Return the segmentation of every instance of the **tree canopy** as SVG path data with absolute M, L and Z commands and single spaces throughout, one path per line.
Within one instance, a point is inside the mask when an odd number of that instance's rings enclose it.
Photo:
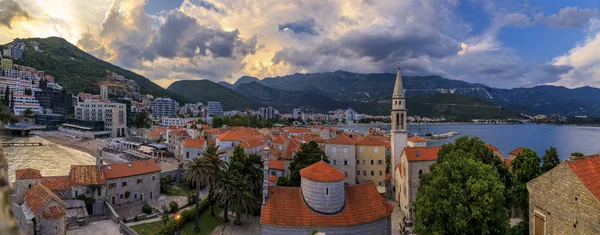
M 513 198 L 515 206 L 520 209 L 523 215 L 523 219 L 519 225 L 514 229 L 528 235 L 529 220 L 528 212 L 529 210 L 529 204 L 528 193 L 526 183 L 537 177 L 541 174 L 540 159 L 532 149 L 524 148 L 511 163 L 513 177 L 515 181 L 511 189 L 511 194 Z
M 456 149 L 445 153 L 444 157 L 430 166 L 430 172 L 424 175 L 414 203 L 415 215 L 414 229 L 421 234 L 504 234 L 507 230 L 509 224 L 508 220 L 509 216 L 508 210 L 505 206 L 505 187 L 493 165 L 487 164 L 468 156 L 470 154 L 460 149 Z
M 560 163 L 559 157 L 557 152 L 557 148 L 551 147 L 545 151 L 545 153 L 542 158 L 542 163 L 541 170 L 542 172 L 546 172 L 552 169 L 557 165 Z
M 290 176 L 291 186 L 300 186 L 301 178 L 299 171 L 306 167 L 322 160 L 329 163 L 328 158 L 323 150 L 319 147 L 317 143 L 312 141 L 307 144 L 302 144 L 300 151 L 296 155 L 290 164 L 289 168 L 290 172 Z
M 580 157 L 584 156 L 584 154 L 580 152 L 574 152 L 570 154 L 572 155 L 570 156 Z

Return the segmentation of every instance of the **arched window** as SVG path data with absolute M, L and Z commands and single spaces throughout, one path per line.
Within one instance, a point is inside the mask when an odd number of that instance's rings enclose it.
M 326 195 L 328 195 L 328 188 L 326 188 Z
M 421 179 L 422 174 L 423 172 L 421 168 L 418 173 L 419 180 L 420 179 Z
M 401 116 L 400 125 L 401 125 L 401 129 L 404 129 L 404 115 L 402 112 Z
M 400 126 L 400 114 L 398 113 L 396 113 L 396 127 Z

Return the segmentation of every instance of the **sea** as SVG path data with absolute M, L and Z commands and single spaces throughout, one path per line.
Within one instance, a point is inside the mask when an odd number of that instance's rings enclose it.
M 419 133 L 423 134 L 429 132 L 436 134 L 440 134 L 455 131 L 461 134 L 451 138 L 436 140 L 428 140 L 428 146 L 439 146 L 453 141 L 463 136 L 477 137 L 485 142 L 493 145 L 499 148 L 502 153 L 507 157 L 510 151 L 521 146 L 533 149 L 540 157 L 544 155 L 545 150 L 552 146 L 557 148 L 561 160 L 568 159 L 571 152 L 580 152 L 584 154 L 594 154 L 600 152 L 600 127 L 574 126 L 549 125 L 527 124 L 472 124 L 409 124 L 408 129 L 409 133 Z M 341 129 L 356 130 L 362 133 L 366 133 L 369 127 L 378 127 L 386 129 L 389 133 L 390 128 L 390 124 L 357 124 L 351 125 L 336 126 Z
M 87 153 L 74 149 L 50 142 L 38 136 L 21 137 L 1 136 L 0 139 L 3 142 L 41 142 L 44 146 L 26 147 L 4 147 L 2 150 L 8 162 L 8 168 L 9 182 L 15 182 L 15 169 L 32 168 L 37 169 L 44 176 L 68 175 L 71 165 L 91 165 L 95 164 L 95 158 Z

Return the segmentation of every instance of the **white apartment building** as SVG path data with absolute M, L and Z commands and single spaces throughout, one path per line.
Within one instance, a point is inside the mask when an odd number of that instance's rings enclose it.
M 15 77 L 0 76 L 0 94 L 4 94 L 6 86 L 9 86 L 9 90 L 16 94 L 19 94 L 24 95 L 26 90 L 28 89 L 32 91 L 32 96 L 35 96 L 35 92 L 39 89 L 38 84 L 39 83 L 32 84 L 32 81 L 26 79 Z
M 161 120 L 161 125 L 162 127 L 181 126 L 186 126 L 187 122 L 196 120 L 199 118 L 188 118 L 170 117 L 163 117 Z
M 154 116 L 157 117 L 169 117 L 175 115 L 176 112 L 179 106 L 179 103 L 175 101 L 170 98 L 164 98 L 160 97 L 162 98 L 157 98 L 153 100 L 152 107 L 152 111 Z
M 18 94 L 13 94 L 14 101 L 14 105 L 13 110 L 16 116 L 17 115 L 23 115 L 24 111 L 28 109 L 32 111 L 34 113 L 43 113 L 43 110 L 39 103 L 35 98 L 34 96 L 29 96 Z
M 104 121 L 104 127 L 106 131 L 111 131 L 111 137 L 121 137 L 126 135 L 126 104 L 120 103 L 102 102 L 97 99 L 87 99 L 82 102 L 78 102 L 74 107 L 75 113 L 75 118 L 78 119 L 88 121 Z

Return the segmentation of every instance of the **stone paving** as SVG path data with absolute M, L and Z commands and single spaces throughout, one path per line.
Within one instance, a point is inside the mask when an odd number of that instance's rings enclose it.
M 229 217 L 230 221 L 228 225 L 222 225 L 214 229 L 211 235 L 241 235 L 256 234 L 260 234 L 260 218 L 256 216 L 250 216 L 249 219 L 246 215 L 242 215 L 241 221 L 242 221 L 241 226 L 234 225 L 233 222 L 235 219 L 235 214 L 231 213 Z
M 69 235 L 85 235 L 108 234 L 120 234 L 119 228 L 119 224 L 114 223 L 112 220 L 104 220 L 102 221 L 94 222 L 87 224 L 89 225 L 82 226 L 76 229 L 71 230 L 67 230 L 66 234 Z
M 400 225 L 402 222 L 403 217 L 404 219 L 404 214 L 403 214 L 398 206 L 398 204 L 391 200 L 388 200 L 388 202 L 394 206 L 394 211 L 392 212 L 391 219 L 392 234 L 401 234 L 401 229 Z M 412 233 L 407 233 L 410 234 L 414 234 Z

